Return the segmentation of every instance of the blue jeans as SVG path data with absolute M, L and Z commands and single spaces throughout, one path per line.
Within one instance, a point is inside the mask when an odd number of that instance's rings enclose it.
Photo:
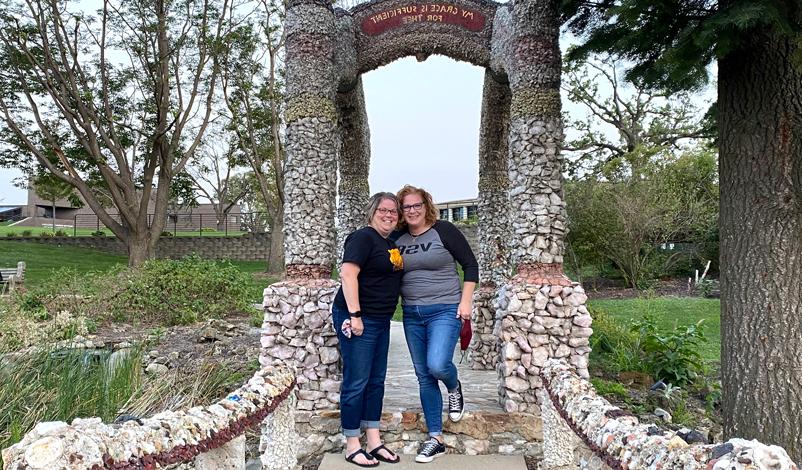
M 389 345 L 391 316 L 362 316 L 364 330 L 361 336 L 352 335 L 349 339 L 341 331 L 342 322 L 351 317 L 347 310 L 339 308 L 335 305 L 332 309 L 333 324 L 338 336 L 343 365 L 343 374 L 340 399 L 341 421 L 343 432 L 346 437 L 357 437 L 361 435 L 361 428 L 379 428 L 383 402 Z
M 403 305 L 403 323 L 406 340 L 419 384 L 421 402 L 429 434 L 433 436 L 442 434 L 442 417 L 443 401 L 438 381 L 442 381 L 450 392 L 458 388 L 458 373 L 452 359 L 461 328 L 461 321 L 457 317 L 457 304 L 436 304 L 423 306 Z

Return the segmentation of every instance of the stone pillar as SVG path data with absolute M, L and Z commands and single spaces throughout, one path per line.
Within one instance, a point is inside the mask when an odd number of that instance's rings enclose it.
M 562 187 L 562 160 L 559 150 L 563 137 L 560 110 L 560 80 L 559 19 L 555 3 L 532 0 L 513 0 L 511 36 L 505 60 L 511 91 L 509 146 L 511 253 L 516 275 L 500 290 L 496 302 L 501 360 L 498 370 L 500 379 L 500 402 L 507 411 L 536 412 L 539 408 L 536 393 L 542 386 L 540 369 L 549 357 L 568 358 L 583 376 L 587 376 L 588 338 L 590 334 L 590 318 L 584 305 L 587 298 L 579 284 L 571 282 L 563 273 L 563 256 L 566 218 Z
M 494 370 L 498 363 L 498 351 L 497 336 L 494 332 L 496 313 L 492 302 L 497 293 L 497 287 L 505 284 L 509 278 L 509 251 L 508 246 L 511 234 L 508 218 L 509 211 L 508 141 L 509 128 L 510 92 L 508 83 L 500 83 L 489 68 L 485 73 L 483 93 L 481 126 L 479 148 L 479 260 L 482 283 L 475 293 L 473 321 L 474 335 L 470 350 L 470 364 L 473 369 Z
M 336 157 L 339 150 L 338 115 L 335 101 L 338 76 L 334 64 L 336 34 L 334 12 L 329 4 L 312 0 L 292 0 L 288 6 L 285 28 L 287 33 L 286 46 L 286 142 L 284 226 L 287 278 L 328 278 L 335 255 L 334 207 L 336 192 Z
M 296 456 L 299 450 L 298 445 L 299 440 L 295 430 L 295 422 L 293 416 L 295 404 L 293 399 L 287 399 L 270 414 L 262 423 L 262 438 L 260 444 L 261 463 L 264 470 L 291 470 L 295 468 L 297 463 Z
M 370 161 L 370 135 L 361 77 L 352 89 L 338 93 L 337 102 L 340 119 L 339 123 L 342 144 L 339 156 L 339 175 L 337 221 L 337 253 L 341 254 L 345 239 L 351 232 L 365 225 L 365 206 L 370 196 L 368 180 Z
M 245 435 L 241 435 L 218 448 L 199 454 L 195 459 L 195 470 L 245 470 Z
M 338 284 L 330 278 L 336 252 L 335 208 L 336 186 L 336 161 L 340 146 L 336 98 L 339 76 L 335 62 L 337 35 L 334 12 L 330 3 L 317 0 L 289 0 L 285 25 L 286 35 L 286 138 L 284 238 L 286 262 L 286 281 L 273 284 L 264 291 L 265 318 L 262 331 L 260 362 L 263 367 L 286 364 L 296 368 L 298 389 L 296 409 L 304 411 L 336 409 L 339 402 L 338 385 L 340 380 L 339 355 L 336 336 L 330 318 L 330 309 Z M 274 436 L 282 426 L 264 426 L 261 448 L 267 453 L 284 437 Z M 285 468 L 283 464 L 263 463 L 274 458 L 264 454 L 262 463 L 268 468 Z M 294 465 L 296 449 L 290 452 Z M 274 414 L 269 420 L 277 420 L 279 415 Z

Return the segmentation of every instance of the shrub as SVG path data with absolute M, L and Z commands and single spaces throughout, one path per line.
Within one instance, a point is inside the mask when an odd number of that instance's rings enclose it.
M 58 229 L 54 234 L 54 236 L 61 237 L 67 237 L 71 235 L 66 231 L 62 229 Z
M 172 237 L 175 235 L 171 232 L 167 231 L 163 231 L 160 235 L 162 237 Z
M 642 361 L 642 355 L 637 344 L 637 339 L 628 328 L 618 322 L 606 311 L 600 308 L 588 307 L 593 320 L 593 334 L 590 338 L 591 348 L 590 360 L 593 365 L 601 367 L 609 372 L 615 373 L 623 371 L 630 371 L 647 372 L 646 366 Z
M 203 232 L 216 232 L 218 231 L 214 228 L 208 227 L 201 227 L 200 231 Z
M 99 230 L 92 232 L 90 235 L 94 237 L 105 237 L 106 235 L 106 233 L 102 230 Z
M 596 378 L 591 378 L 590 381 L 599 395 L 606 396 L 615 396 L 624 399 L 628 398 L 629 396 L 628 390 L 622 384 L 618 383 Z
M 11 238 L 16 237 L 16 232 L 10 231 L 5 234 L 6 237 Z
M 180 260 L 150 260 L 138 269 L 123 269 L 113 276 L 105 276 L 98 293 L 107 302 L 106 306 L 115 319 L 133 321 L 156 322 L 169 325 L 188 324 L 208 318 L 236 312 L 249 312 L 251 308 L 248 299 L 249 276 L 229 263 L 206 260 L 193 256 Z
M 32 231 L 30 230 L 24 230 L 21 232 L 21 236 L 25 237 L 29 237 L 32 236 Z
M 637 336 L 639 348 L 642 352 L 644 363 L 654 378 L 679 385 L 691 383 L 703 370 L 704 365 L 702 357 L 698 351 L 700 344 L 706 341 L 703 331 L 703 319 L 692 325 L 674 327 L 674 331 L 662 332 L 658 330 L 653 316 L 647 313 L 642 320 L 633 322 L 631 329 Z
M 39 233 L 39 237 L 44 238 L 53 238 L 55 235 L 55 233 L 51 231 L 43 231 Z

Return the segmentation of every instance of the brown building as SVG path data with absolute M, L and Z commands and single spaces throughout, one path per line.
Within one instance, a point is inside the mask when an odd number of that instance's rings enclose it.
M 19 221 L 13 225 L 21 227 L 52 227 L 55 219 L 55 228 L 90 228 L 99 229 L 104 227 L 92 209 L 85 202 L 82 208 L 75 207 L 66 199 L 57 200 L 54 205 L 52 201 L 45 200 L 38 196 L 33 189 L 28 189 L 27 205 L 23 206 L 14 206 L 16 210 L 9 206 L 6 213 Z M 168 211 L 165 231 L 182 231 L 206 229 L 223 229 L 226 222 L 221 220 L 219 226 L 213 204 L 201 204 L 195 207 L 187 208 L 181 208 L 173 212 Z M 228 223 L 231 230 L 238 230 L 241 216 L 241 209 L 239 205 L 235 205 L 228 213 Z M 150 224 L 155 208 L 155 203 L 151 201 L 148 208 Z M 121 221 L 114 209 L 108 209 L 114 219 Z

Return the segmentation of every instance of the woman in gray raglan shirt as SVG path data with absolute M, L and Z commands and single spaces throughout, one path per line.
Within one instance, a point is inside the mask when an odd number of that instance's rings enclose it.
M 402 210 L 401 230 L 392 236 L 404 259 L 404 274 L 401 285 L 404 331 L 420 387 L 420 397 L 430 438 L 421 445 L 416 461 L 426 463 L 445 453 L 442 435 L 442 398 L 438 381 L 442 381 L 448 389 L 449 418 L 455 422 L 462 418 L 464 406 L 461 384 L 452 358 L 463 320 L 471 319 L 473 293 L 479 278 L 477 261 L 464 235 L 450 222 L 437 220 L 437 211 L 430 194 L 425 190 L 407 185 L 397 193 Z M 464 275 L 462 289 L 456 263 L 461 265 Z

